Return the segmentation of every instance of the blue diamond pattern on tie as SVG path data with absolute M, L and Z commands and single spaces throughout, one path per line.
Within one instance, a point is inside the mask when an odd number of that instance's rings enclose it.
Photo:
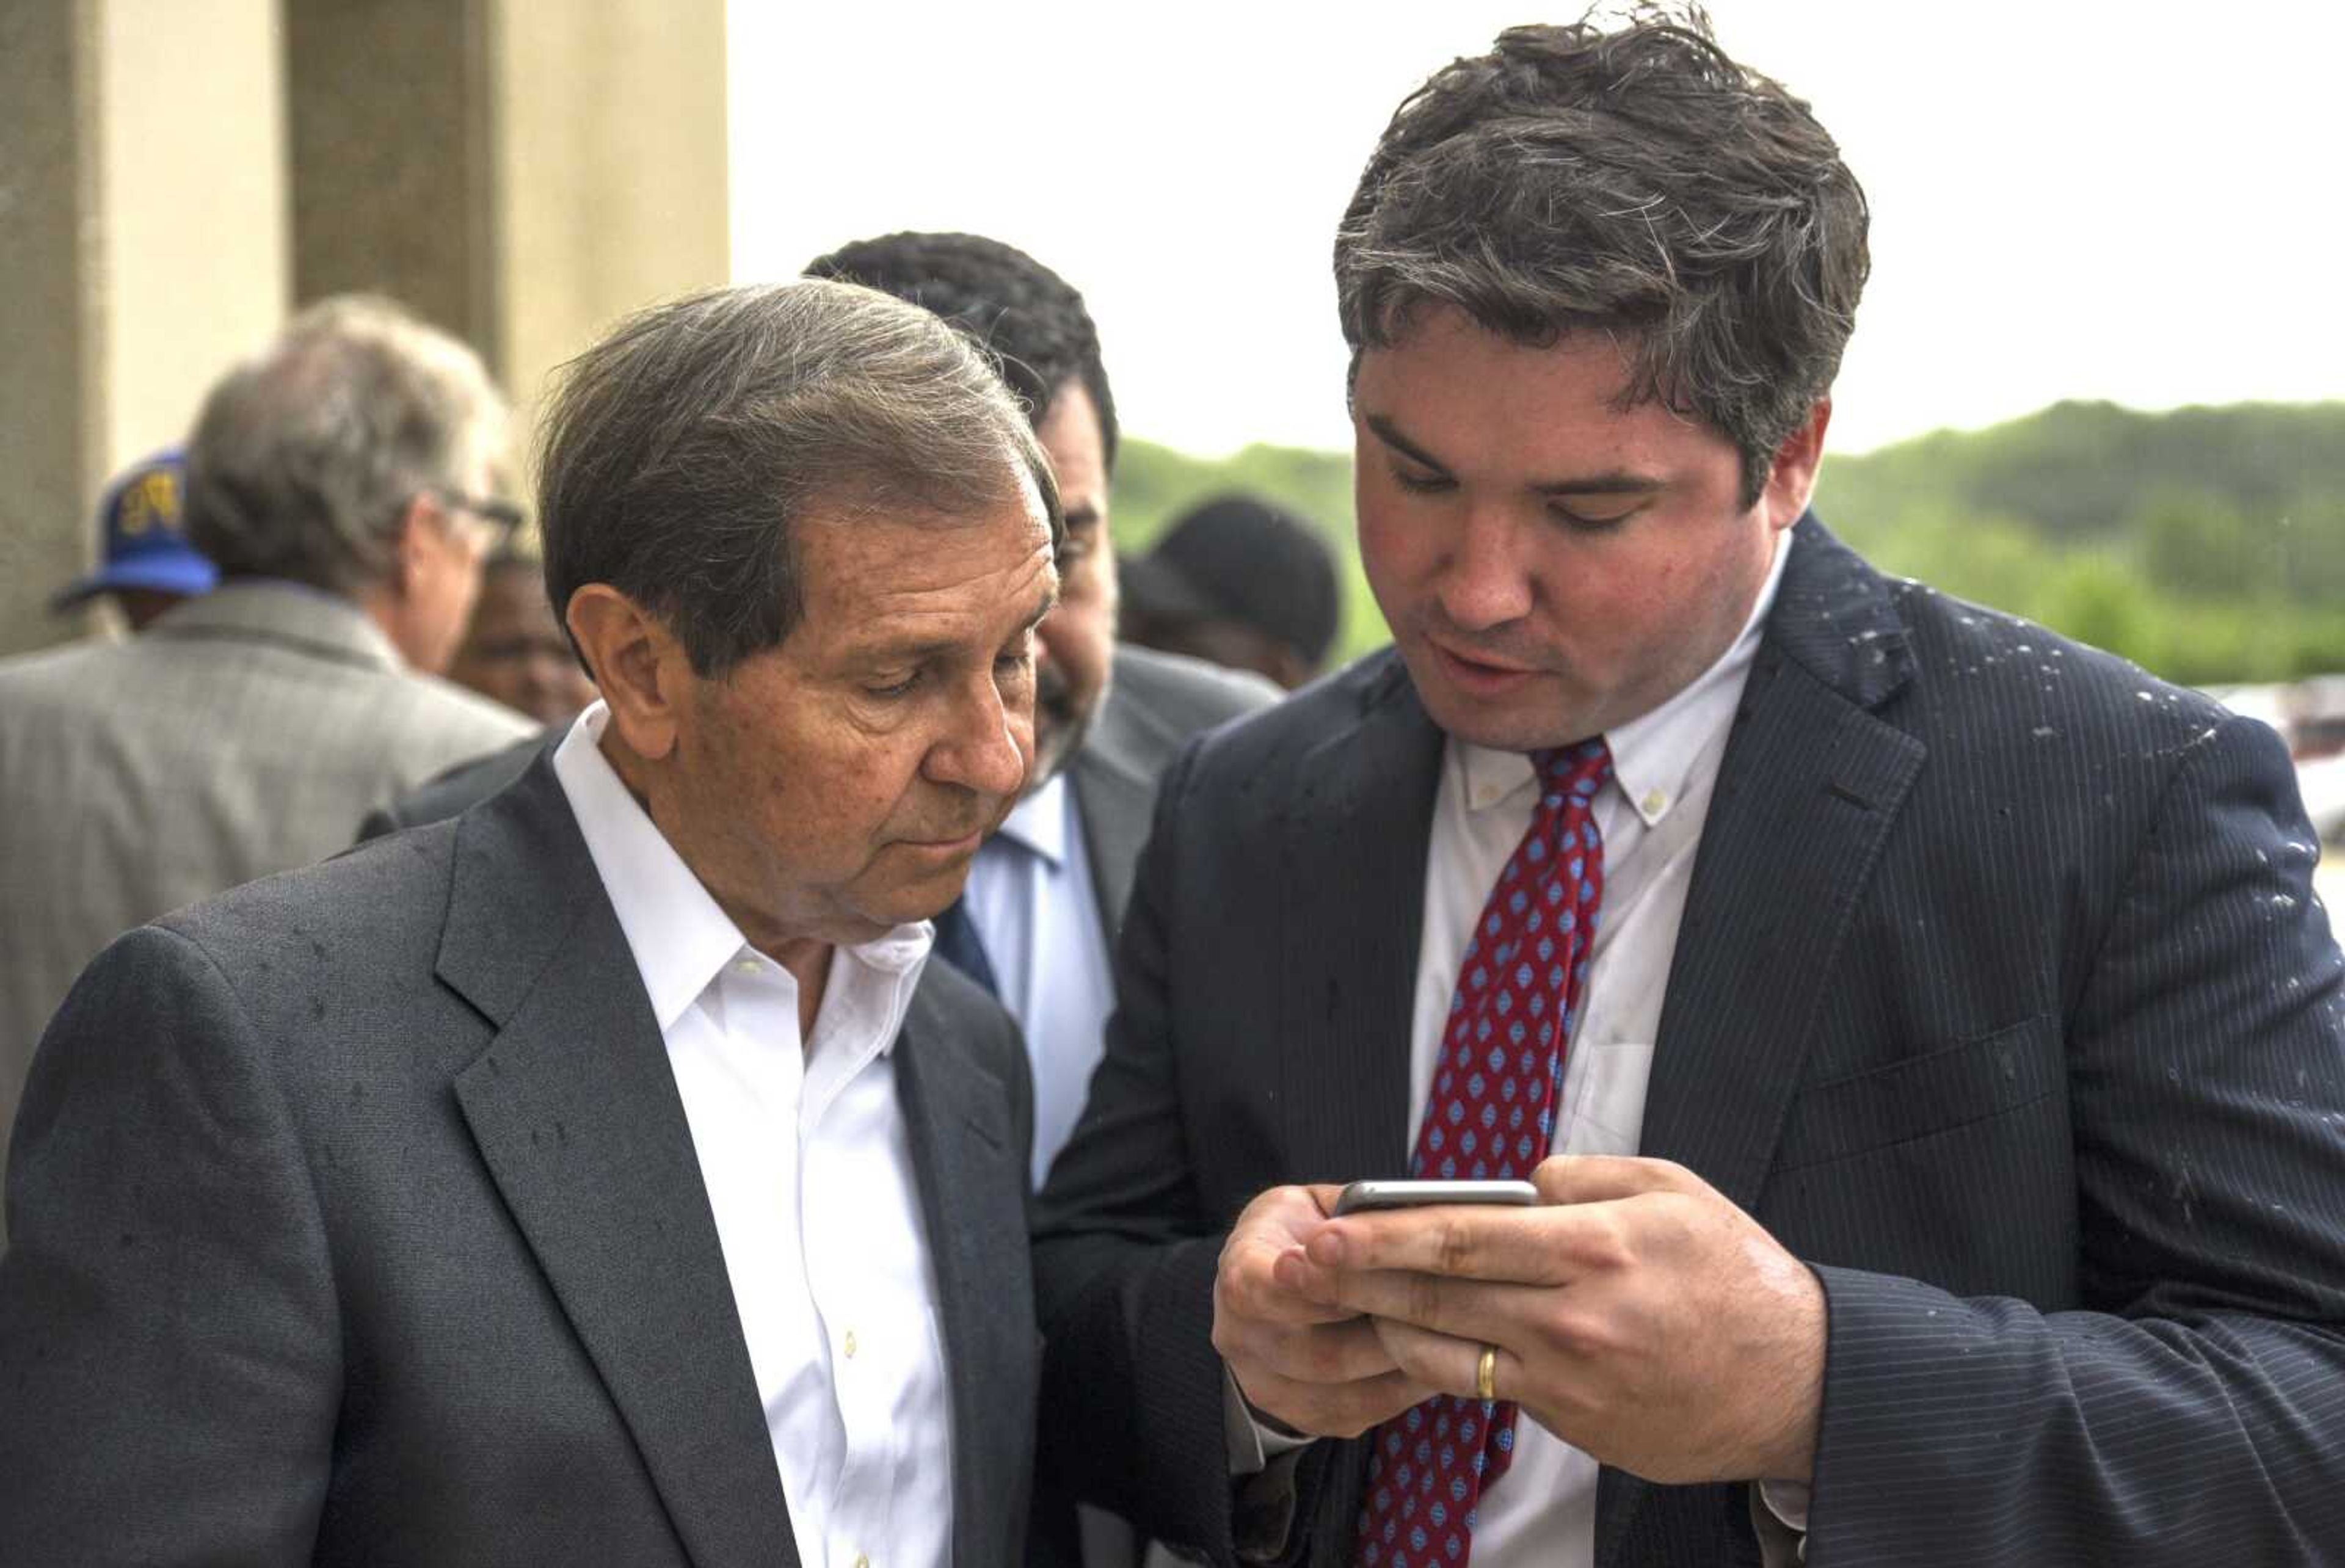
M 1549 1150 L 1566 1046 L 1577 1017 L 1601 903 L 1604 856 L 1592 804 L 1613 773 L 1608 745 L 1599 738 L 1532 756 L 1542 792 L 1523 839 L 1500 873 L 1464 954 L 1409 1173 L 1423 1179 L 1527 1179 Z M 1355 1563 L 1366 1568 L 1467 1568 L 1478 1500 L 1510 1466 L 1517 1405 L 1437 1395 L 1377 1429 L 1371 1449 L 1367 1495 L 1357 1517 Z

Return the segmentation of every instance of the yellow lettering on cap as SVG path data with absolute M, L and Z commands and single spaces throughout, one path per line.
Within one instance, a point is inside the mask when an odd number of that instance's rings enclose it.
M 125 494 L 120 510 L 120 531 L 125 536 L 138 537 L 152 529 L 177 531 L 180 509 L 177 477 L 169 471 L 157 470 L 146 474 Z

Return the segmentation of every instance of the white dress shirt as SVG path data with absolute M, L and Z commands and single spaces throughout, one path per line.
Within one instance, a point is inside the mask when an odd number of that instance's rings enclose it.
M 901 926 L 873 943 L 835 949 L 810 1041 L 800 1038 L 797 982 L 787 969 L 751 946 L 628 792 L 597 746 L 608 713 L 599 702 L 581 715 L 556 751 L 553 765 L 627 941 L 667 1048 L 712 1209 L 802 1563 L 809 1568 L 944 1568 L 949 1558 L 951 1501 L 950 1413 L 934 1270 L 890 1054 L 929 948 L 927 925 Z
M 994 972 L 1001 1003 L 1021 1025 L 1034 1083 L 1033 1184 L 1039 1189 L 1052 1160 L 1071 1135 L 1085 1102 L 1091 1077 L 1103 1053 L 1103 1028 L 1114 1001 L 1111 959 L 1081 826 L 1077 798 L 1062 771 L 1020 802 L 1003 825 L 979 851 L 964 896 L 964 905 Z
M 1605 890 L 1588 977 L 1562 1067 L 1561 1118 L 1549 1146 L 1556 1154 L 1637 1155 L 1652 1054 L 1696 853 L 1728 736 L 1790 549 L 1780 541 L 1769 575 L 1739 637 L 1711 667 L 1658 709 L 1606 733 L 1615 779 L 1593 802 L 1604 849 Z M 1466 945 L 1503 866 L 1527 832 L 1538 792 L 1530 758 L 1452 740 L 1447 743 L 1432 818 L 1411 1028 L 1409 1137 L 1412 1149 L 1426 1104 Z M 1593 1562 L 1598 1462 L 1523 1415 L 1518 1419 L 1510 1468 L 1478 1504 L 1471 1555 L 1475 1568 L 1588 1568 Z M 1250 1421 L 1251 1432 L 1230 1431 L 1233 1472 L 1244 1474 L 1298 1443 Z
M 1720 660 L 1660 707 L 1607 733 L 1615 781 L 1595 798 L 1595 817 L 1603 839 L 1605 883 L 1599 921 L 1578 1020 L 1565 1056 L 1555 1154 L 1638 1154 L 1650 1068 L 1696 853 L 1731 727 L 1789 551 L 1782 546 L 1747 624 Z M 1411 1039 L 1411 1148 L 1424 1112 L 1465 946 L 1501 869 L 1527 831 L 1538 794 L 1529 757 L 1449 741 L 1433 814 Z M 1583 1568 L 1593 1562 L 1598 1462 L 1525 1417 L 1518 1419 L 1511 1467 L 1479 1503 L 1471 1558 L 1477 1568 Z

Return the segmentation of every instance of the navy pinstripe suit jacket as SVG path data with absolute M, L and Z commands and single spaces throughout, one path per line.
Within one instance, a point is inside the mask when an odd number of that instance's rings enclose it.
M 2345 1562 L 2345 1058 L 2340 955 L 2309 884 L 2315 853 L 2284 751 L 2271 731 L 2034 626 L 1880 576 L 1810 518 L 1803 519 L 1721 768 L 1665 998 L 1641 1148 L 1697 1170 L 1819 1270 L 1831 1328 L 1810 1563 Z M 1404 1172 L 1409 1026 L 1429 818 L 1442 742 L 1390 653 L 1194 745 L 1166 779 L 1119 958 L 1120 1010 L 1085 1118 L 1048 1186 L 1036 1255 L 1046 1333 L 1044 1462 L 1160 1537 L 1233 1558 L 1210 1287 L 1223 1228 L 1265 1186 Z M 1744 1487 L 1659 1487 L 1608 1469 L 1599 1487 L 1599 1564 L 1756 1563 Z M 1355 1445 L 1318 1443 L 1300 1470 L 1289 1556 L 1341 1561 L 1361 1459 Z

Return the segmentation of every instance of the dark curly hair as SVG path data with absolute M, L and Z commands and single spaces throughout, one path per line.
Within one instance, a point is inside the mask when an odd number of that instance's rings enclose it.
M 1744 505 L 1756 501 L 1777 450 L 1832 385 L 1868 270 L 1866 198 L 1808 106 L 1773 81 L 1736 63 L 1719 47 L 1698 7 L 1677 18 L 1645 8 L 1609 33 L 1591 21 L 1506 30 L 1487 56 L 1454 61 L 1402 104 L 1374 151 L 1338 231 L 1334 258 L 1343 329 L 1355 354 L 1395 341 L 1423 301 L 1452 303 L 1487 329 L 1529 346 L 1550 346 L 1576 329 L 1615 329 L 1634 340 L 1634 369 L 1623 403 L 1661 402 L 1721 431 L 1741 452 Z
M 991 238 L 969 234 L 903 232 L 851 243 L 808 264 L 806 275 L 859 283 L 925 307 L 958 326 L 999 357 L 1003 378 L 1027 406 L 1031 422 L 1039 427 L 1061 387 L 1080 380 L 1099 413 L 1106 467 L 1112 473 L 1118 444 L 1118 424 L 1095 327 L 1080 293 L 1027 253 Z

